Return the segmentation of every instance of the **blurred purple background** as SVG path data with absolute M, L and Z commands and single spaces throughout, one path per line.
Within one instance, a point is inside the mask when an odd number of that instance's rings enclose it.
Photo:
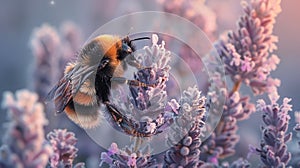
M 81 28 L 84 41 L 99 27 L 112 19 L 127 13 L 139 11 L 155 10 L 162 11 L 161 6 L 156 1 L 149 1 L 131 0 L 127 1 L 117 0 L 89 0 L 85 1 L 77 0 L 54 0 L 53 3 L 49 0 L 44 0 L 40 1 L 36 0 L 20 1 L 14 0 L 6 1 L 2 0 L 0 7 L 0 41 L 1 45 L 0 54 L 0 94 L 7 90 L 13 91 L 24 88 L 32 88 L 31 79 L 32 81 L 32 67 L 34 58 L 30 46 L 30 38 L 34 28 L 41 26 L 45 22 L 58 29 L 64 21 L 71 21 Z M 281 79 L 281 86 L 279 90 L 280 97 L 289 97 L 293 99 L 292 102 L 294 111 L 300 110 L 300 91 L 298 88 L 300 85 L 300 68 L 299 64 L 300 60 L 300 53 L 298 50 L 300 47 L 300 37 L 299 33 L 300 27 L 300 21 L 299 0 L 282 0 L 282 11 L 277 20 L 274 34 L 279 36 L 278 51 L 274 52 L 280 57 L 281 61 L 276 71 L 272 73 L 272 76 Z M 214 10 L 217 16 L 217 28 L 216 37 L 225 30 L 230 29 L 235 29 L 235 23 L 241 12 L 240 0 L 207 0 L 207 5 Z M 241 136 L 241 142 L 258 144 L 259 140 L 253 135 L 260 136 L 257 132 L 259 131 L 261 122 L 261 113 L 255 113 L 250 119 L 242 123 L 239 131 Z M 6 112 L 1 109 L 1 115 L 0 122 L 3 123 L 6 117 Z M 249 94 L 249 90 L 246 89 L 241 91 Z M 0 128 L 1 135 L 4 128 Z M 242 145 L 242 149 L 246 148 Z

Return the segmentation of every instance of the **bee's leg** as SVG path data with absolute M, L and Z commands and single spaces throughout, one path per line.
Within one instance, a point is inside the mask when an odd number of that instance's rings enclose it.
M 118 123 L 118 124 L 122 122 L 123 118 L 123 115 L 109 102 L 104 102 L 104 103 L 106 106 L 111 115 L 113 120 L 117 123 Z
M 118 126 L 122 128 L 124 132 L 130 135 L 138 137 L 148 137 L 152 135 L 138 131 L 138 129 L 139 128 L 135 127 L 139 125 L 133 121 L 130 119 L 129 119 L 118 110 L 114 105 L 109 102 L 104 102 L 105 106 L 106 104 L 107 109 L 111 116 L 114 122 L 118 124 Z
M 137 61 L 133 55 L 128 55 L 125 60 L 127 64 L 138 69 L 139 70 L 143 69 L 152 68 L 150 67 L 144 66 Z
M 137 80 L 130 80 L 124 77 L 112 77 L 111 80 L 112 82 L 116 82 L 120 84 L 127 84 L 131 86 L 144 87 L 154 87 L 157 85 L 155 84 L 148 84 L 141 82 Z
M 125 60 L 127 64 L 134 67 L 138 69 L 143 69 L 143 66 L 135 59 L 134 55 L 128 55 Z

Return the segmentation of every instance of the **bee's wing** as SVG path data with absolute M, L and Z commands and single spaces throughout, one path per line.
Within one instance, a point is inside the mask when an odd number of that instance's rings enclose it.
M 83 66 L 78 67 L 80 68 L 75 67 L 71 72 L 69 79 L 70 79 L 72 86 L 72 94 L 76 94 L 79 90 L 82 84 L 89 78 L 93 78 L 95 79 L 96 72 L 97 68 L 98 65 L 88 66 L 90 65 L 87 65 Z M 92 81 L 94 81 L 93 79 Z
M 89 78 L 96 77 L 92 75 L 95 74 L 96 69 L 98 65 L 90 66 L 84 66 L 80 65 L 76 64 L 78 65 L 71 65 L 74 67 L 71 67 L 69 72 L 67 72 L 64 76 L 53 88 L 48 94 L 46 98 L 48 100 L 54 100 L 55 104 L 56 112 L 58 113 L 63 112 L 65 108 L 72 99 L 74 95 L 78 92 L 82 84 Z
M 65 77 L 63 77 L 55 86 L 48 94 L 46 98 L 48 100 L 54 100 L 55 104 L 55 108 L 57 113 L 59 113 L 63 112 L 65 108 L 71 100 L 72 98 L 72 89 L 70 80 L 69 80 Z

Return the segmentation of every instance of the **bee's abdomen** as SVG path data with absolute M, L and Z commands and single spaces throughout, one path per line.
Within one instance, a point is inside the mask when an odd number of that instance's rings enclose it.
M 71 101 L 65 109 L 65 111 L 68 117 L 74 122 L 84 128 L 92 128 L 97 126 L 100 122 L 100 118 L 98 110 L 98 105 L 87 105 L 89 106 L 79 104 L 73 101 Z
M 78 104 L 87 106 L 96 105 L 98 104 L 96 94 L 95 86 L 92 81 L 94 80 L 88 79 L 83 83 L 78 92 L 74 95 L 73 100 L 74 102 Z
M 94 81 L 90 79 L 87 79 L 81 86 L 78 92 L 74 95 L 72 100 L 65 109 L 66 113 L 70 119 L 74 121 L 77 124 L 84 128 L 92 128 L 98 125 L 99 123 L 99 111 L 98 113 L 99 104 L 96 95 L 94 84 L 90 81 Z

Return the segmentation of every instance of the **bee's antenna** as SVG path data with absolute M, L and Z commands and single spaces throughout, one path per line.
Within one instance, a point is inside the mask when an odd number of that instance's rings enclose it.
M 127 34 L 127 36 L 129 36 L 133 30 L 133 27 L 130 27 L 130 29 Z
M 139 38 L 138 38 L 130 40 L 130 42 L 140 40 L 150 39 L 150 37 L 141 37 Z

